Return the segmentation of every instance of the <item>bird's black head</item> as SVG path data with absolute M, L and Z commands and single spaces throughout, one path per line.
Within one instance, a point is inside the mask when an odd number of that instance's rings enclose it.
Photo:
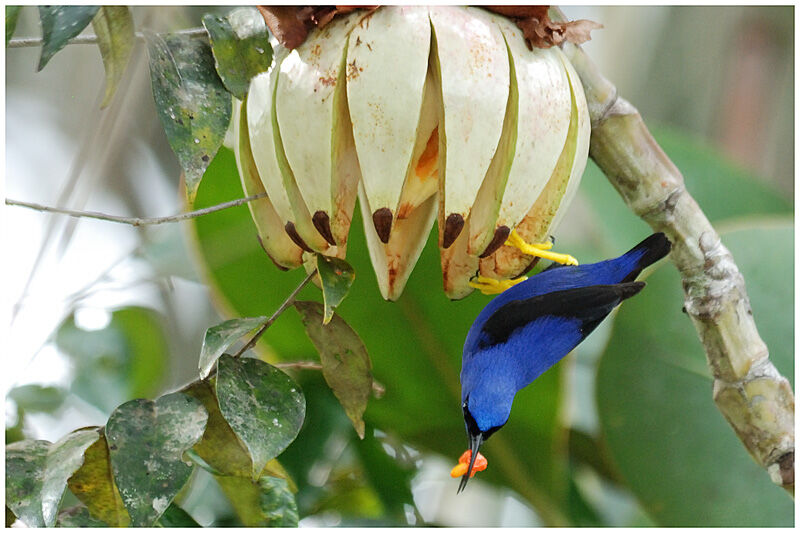
M 466 472 L 462 477 L 457 493 L 463 491 L 467 484 L 480 448 L 483 443 L 496 431 L 503 425 L 490 428 L 482 432 L 469 409 L 469 397 L 467 397 L 462 405 L 463 413 L 468 436 L 468 445 L 471 452 L 470 461 Z

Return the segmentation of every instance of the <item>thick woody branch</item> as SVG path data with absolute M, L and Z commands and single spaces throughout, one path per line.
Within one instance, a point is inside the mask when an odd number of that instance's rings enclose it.
M 592 124 L 590 155 L 603 171 L 629 207 L 655 230 L 664 232 L 674 244 L 670 256 L 681 275 L 685 296 L 685 310 L 693 321 L 705 350 L 714 381 L 713 394 L 714 401 L 755 460 L 768 471 L 773 481 L 794 493 L 794 397 L 789 383 L 774 367 L 768 357 L 768 350 L 757 331 L 743 279 L 730 253 L 698 205 L 686 189 L 682 175 L 655 141 L 635 107 L 617 95 L 617 90 L 600 72 L 579 47 L 566 43 L 563 48 L 579 74 L 586 93 Z

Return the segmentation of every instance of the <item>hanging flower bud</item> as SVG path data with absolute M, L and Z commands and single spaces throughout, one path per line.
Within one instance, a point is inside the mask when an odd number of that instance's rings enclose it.
M 446 6 L 386 6 L 369 11 L 357 10 L 335 16 L 329 12 L 324 27 L 312 29 L 303 43 L 290 51 L 279 46 L 271 70 L 252 79 L 248 97 L 237 117 L 237 158 L 246 192 L 265 190 L 270 198 L 251 207 L 265 248 L 278 265 L 291 269 L 303 263 L 303 251 L 344 257 L 351 216 L 358 195 L 370 256 L 384 299 L 398 299 L 436 220 L 445 292 L 451 298 L 463 298 L 477 286 L 504 287 L 534 261 L 530 253 L 568 262 L 574 259 L 547 251 L 546 243 L 576 190 L 588 156 L 589 116 L 580 82 L 559 47 L 529 49 L 521 29 L 509 19 L 479 8 Z

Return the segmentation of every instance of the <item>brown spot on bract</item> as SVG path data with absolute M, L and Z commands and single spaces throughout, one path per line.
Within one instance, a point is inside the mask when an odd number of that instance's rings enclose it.
M 496 228 L 494 235 L 492 239 L 483 253 L 478 256 L 481 258 L 485 258 L 493 253 L 505 243 L 510 233 L 510 228 L 506 226 L 500 226 Z
M 462 231 L 465 223 L 463 216 L 452 212 L 446 219 L 443 232 L 442 247 L 446 249 L 450 247 Z
M 372 217 L 375 228 L 380 240 L 385 244 L 389 242 L 393 216 L 391 210 L 388 208 L 380 208 L 374 212 Z
M 403 202 L 399 207 L 397 211 L 397 219 L 404 219 L 409 217 L 415 206 L 409 202 Z
M 307 245 L 297 232 L 294 223 L 290 221 L 285 224 L 285 230 L 287 234 L 294 243 L 302 249 L 310 253 L 314 253 L 312 249 Z
M 416 176 L 422 180 L 431 177 L 438 177 L 438 158 L 439 146 L 438 125 L 432 132 L 426 144 L 426 146 L 417 163 L 415 170 Z
M 330 216 L 325 212 L 321 210 L 315 212 L 312 218 L 313 225 L 328 243 L 335 246 L 336 244 L 335 240 L 332 234 L 330 223 Z
M 335 86 L 337 82 L 337 80 L 336 76 L 332 76 L 324 77 L 320 76 L 319 80 L 323 85 L 331 87 Z

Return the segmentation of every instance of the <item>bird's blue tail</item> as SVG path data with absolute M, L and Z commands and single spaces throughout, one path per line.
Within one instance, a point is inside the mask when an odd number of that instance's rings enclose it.
M 667 255 L 671 249 L 671 243 L 666 237 L 664 233 L 659 232 L 650 236 L 629 251 L 623 256 L 629 261 L 634 261 L 633 269 L 629 272 L 627 276 L 621 280 L 622 283 L 634 281 L 643 269 L 659 260 Z

